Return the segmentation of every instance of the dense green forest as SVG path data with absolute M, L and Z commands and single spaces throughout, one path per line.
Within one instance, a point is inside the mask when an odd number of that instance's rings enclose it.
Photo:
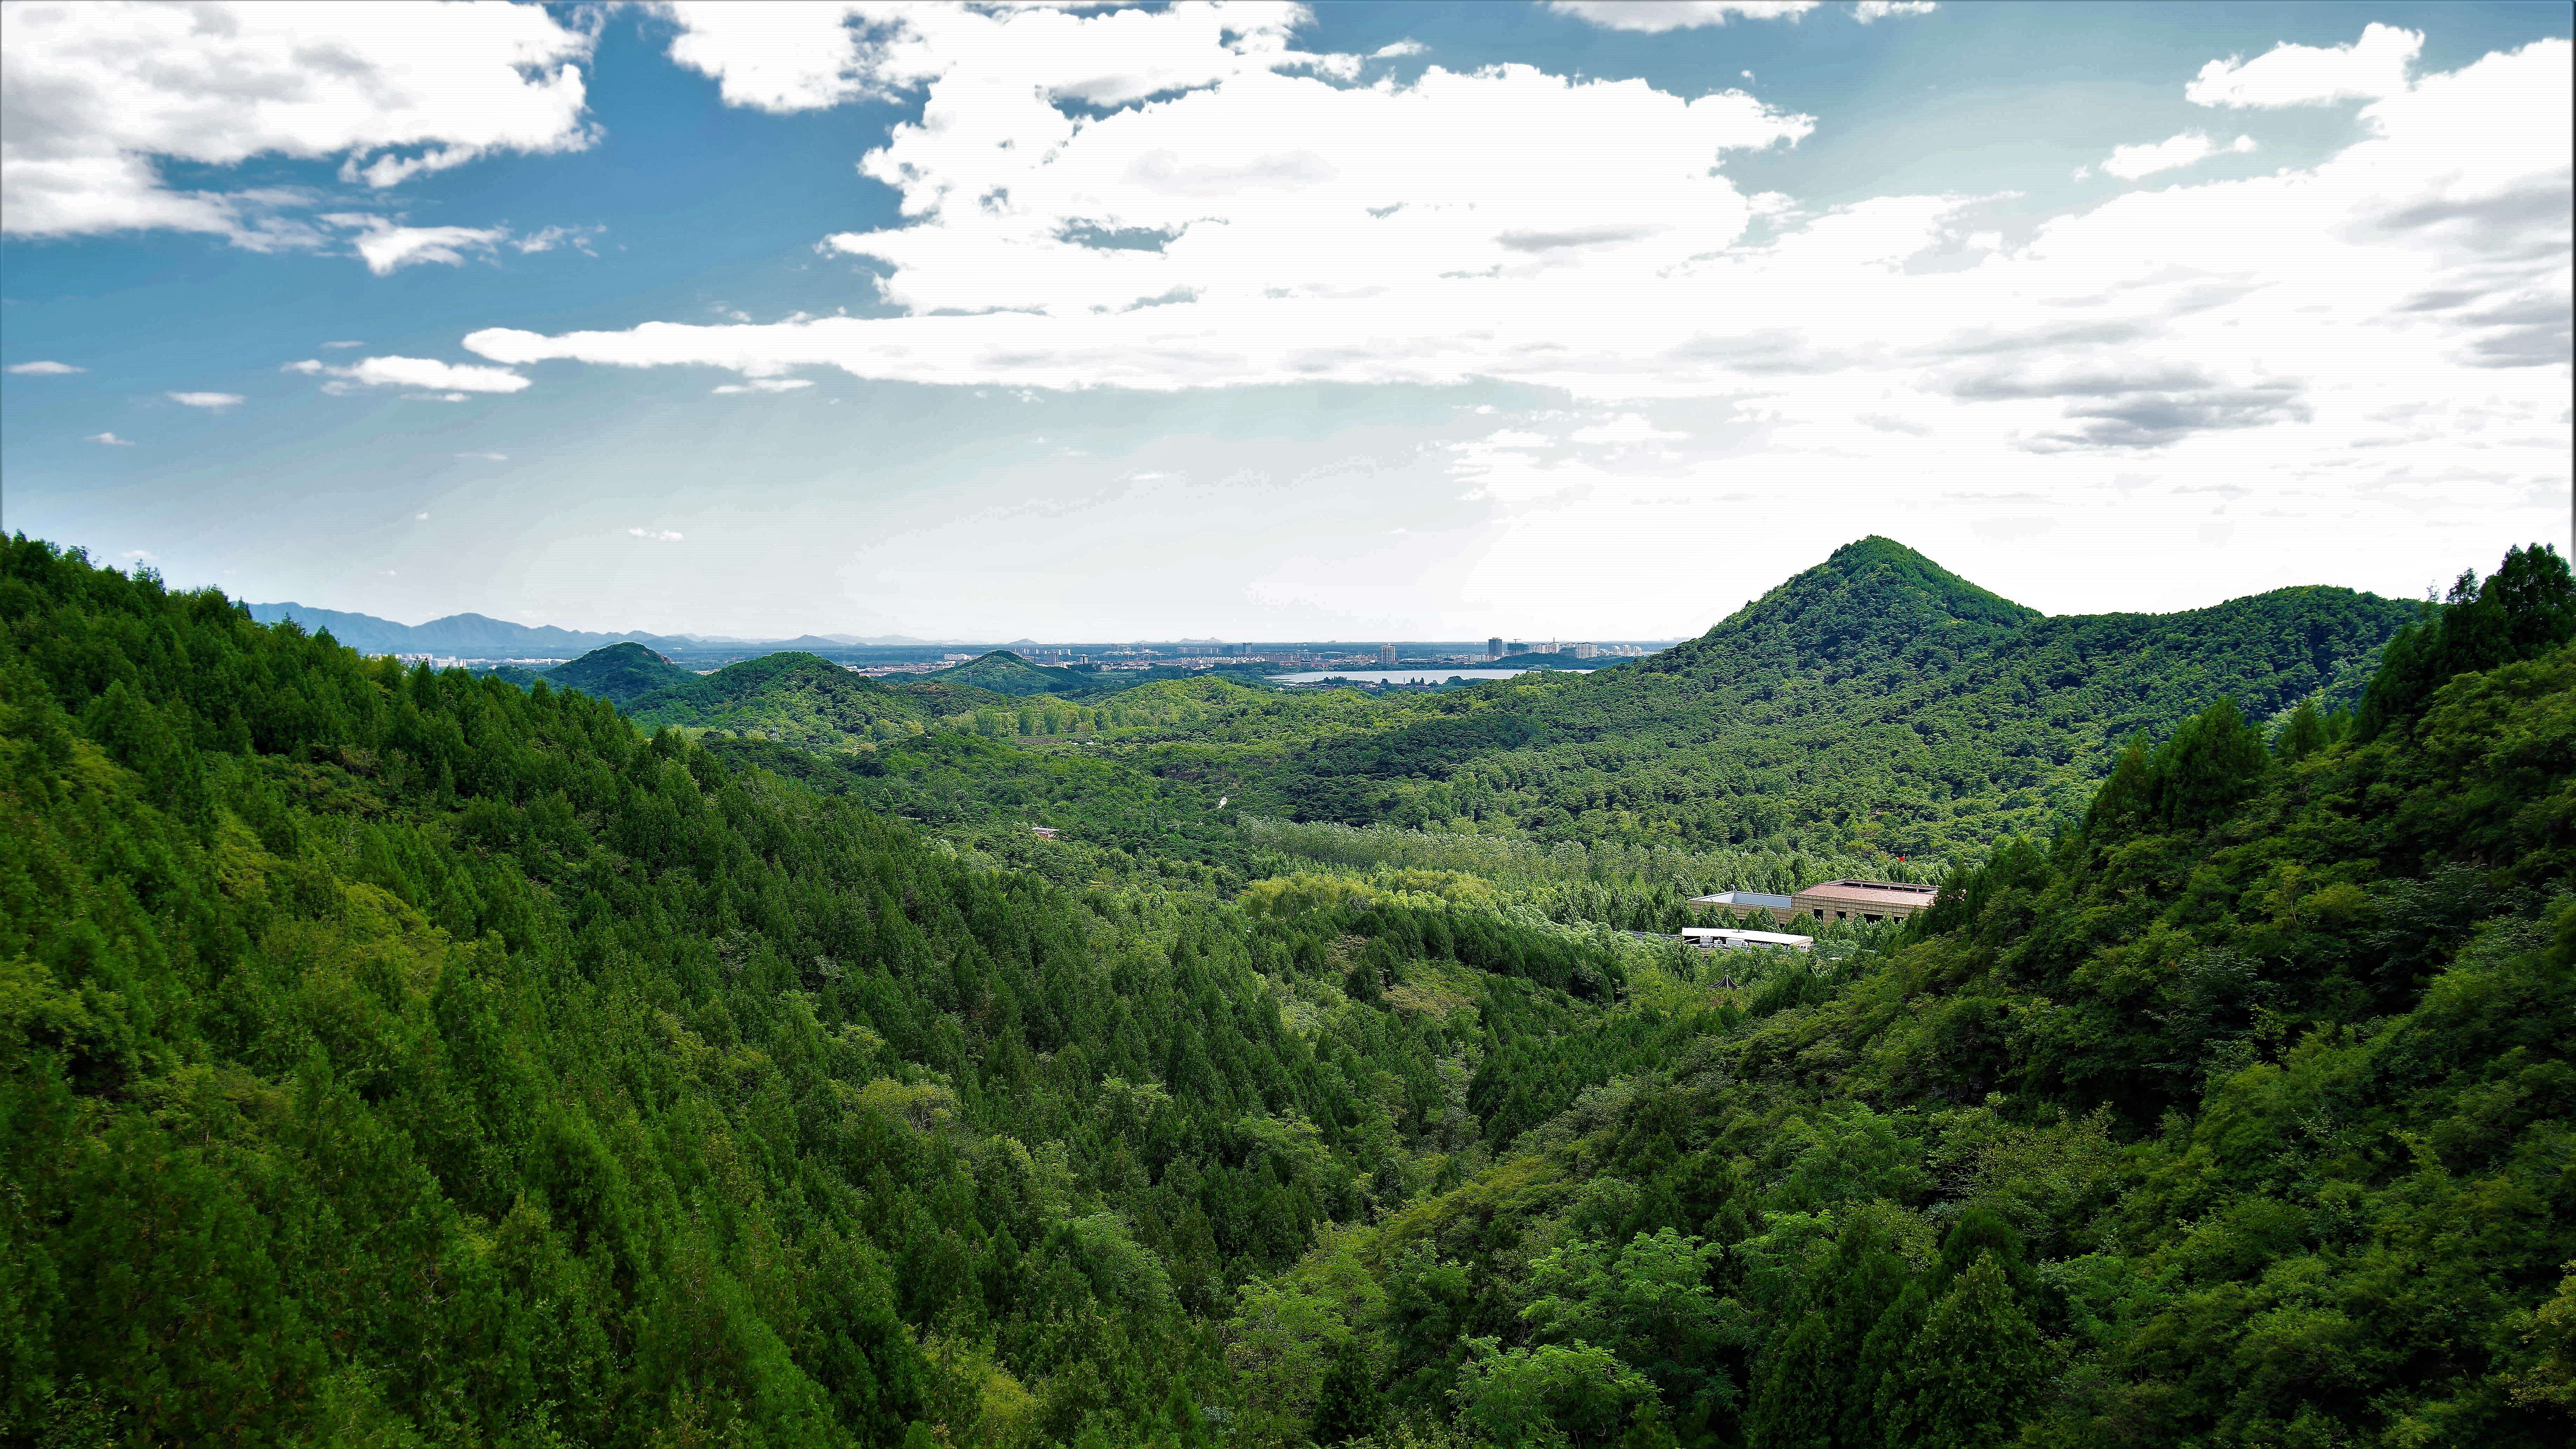
M 1890 858 L 1971 854 L 2005 835 L 2051 827 L 2078 812 L 2131 734 L 2161 734 L 2221 695 L 2263 720 L 2310 699 L 2329 709 L 2353 704 L 2384 641 L 2416 615 L 2414 607 L 2334 588 L 2289 589 L 2182 614 L 2046 618 L 1975 587 L 1903 546 L 1873 537 L 1845 547 L 1699 637 L 1658 655 L 1580 675 L 1539 676 L 1441 695 L 1414 719 L 1377 732 L 1317 742 L 1247 771 L 1254 807 L 1302 819 L 1419 824 L 1454 822 L 1541 839 L 1837 851 Z
M 596 649 L 580 658 L 543 672 L 543 676 L 555 689 L 570 688 L 596 695 L 621 706 L 657 690 L 692 685 L 699 676 L 640 644 L 627 642 Z
M 905 737 L 910 724 L 1007 740 L 1019 750 L 1119 758 L 1159 778 L 1189 781 L 1264 818 L 1468 832 L 1537 842 L 1853 858 L 1886 875 L 1905 861 L 1965 862 L 2013 834 L 2055 830 L 2074 819 L 2133 734 L 2159 737 L 2220 696 L 2267 725 L 2306 702 L 2329 712 L 2354 706 L 2383 646 L 2421 607 L 2336 588 L 2291 588 L 2179 614 L 2046 617 L 1971 585 L 1904 546 L 1873 537 L 1845 547 L 1697 638 L 1658 655 L 1582 673 L 1540 673 L 1427 695 L 1268 689 L 1256 678 L 1203 676 L 1065 689 L 1094 676 L 1041 668 L 999 651 L 928 680 L 992 686 L 946 704 L 896 704 L 905 685 L 863 690 L 828 680 L 824 661 L 779 654 L 633 705 L 639 723 L 725 730 L 812 748 L 850 748 Z
M 1090 702 L 816 673 L 797 659 L 667 686 L 668 717 L 575 690 L 399 667 L 20 537 L 0 565 L 0 1438 L 57 1444 L 1178 1445 L 2559 1445 L 2576 1418 L 2576 585 L 2538 548 L 2420 612 L 2333 590 L 2292 591 L 2165 619 L 2041 620 L 1872 541 L 1677 652 L 1590 676 L 1391 702 L 1176 678 Z M 1678 891 L 1878 866 L 1909 828 L 1959 856 L 2019 822 L 1907 927 L 1828 931 L 1814 953 L 1690 953 L 1670 942 Z M 1602 769 L 1635 731 L 1703 796 L 1572 810 L 1567 771 Z M 1747 779 L 1798 780 L 1777 830 L 1675 829 Z

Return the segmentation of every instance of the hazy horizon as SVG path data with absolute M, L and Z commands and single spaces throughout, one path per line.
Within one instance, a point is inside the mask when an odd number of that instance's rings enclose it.
M 512 618 L 473 608 L 450 609 L 416 618 L 402 618 L 298 600 L 258 599 L 226 590 L 229 596 L 251 607 L 288 607 L 364 615 L 408 627 L 420 627 L 457 617 L 480 617 L 531 628 L 553 627 L 584 634 L 648 634 L 669 638 L 693 638 L 711 644 L 760 644 L 786 642 L 805 637 L 838 638 L 855 646 L 867 639 L 903 638 L 919 646 L 965 646 L 1002 648 L 1022 641 L 1036 648 L 1112 644 L 1142 645 L 1259 643 L 1285 647 L 1312 644 L 1463 644 L 1484 642 L 1492 632 L 1443 635 L 1297 636 L 1256 631 L 1228 636 L 1189 629 L 1116 635 L 1046 635 L 1027 629 L 986 635 L 918 634 L 889 630 L 860 634 L 847 629 L 801 628 L 788 632 L 746 634 L 686 628 L 659 630 L 636 627 L 579 627 L 549 619 Z M 1691 628 L 1653 632 L 1576 634 L 1566 631 L 1536 631 L 1534 639 L 1605 644 L 1673 644 L 1693 638 L 1756 603 L 1762 595 L 1826 560 L 1823 556 L 1758 586 L 1745 600 Z M 2264 589 L 2158 610 L 2081 610 L 2078 614 L 2190 612 L 2275 590 Z M 2330 581 L 2310 581 L 2274 587 L 2355 587 Z M 1530 640 L 1532 630 L 1504 638 Z M 2065 617 L 2060 611 L 2041 610 L 2045 617 Z M 2492 560 L 2476 566 L 2482 574 L 2494 565 Z M 1981 582 L 1962 574 L 1971 585 Z

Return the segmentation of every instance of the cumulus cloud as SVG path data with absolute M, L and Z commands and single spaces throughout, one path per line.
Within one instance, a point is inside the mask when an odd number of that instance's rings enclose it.
M 172 391 L 165 394 L 169 399 L 189 407 L 212 411 L 221 411 L 237 405 L 244 401 L 243 395 L 211 391 Z
M 1818 7 L 1822 0 L 1549 0 L 1548 8 L 1606 28 L 1651 33 L 1724 24 L 1735 18 L 1761 19 L 1796 18 Z
M 380 189 L 492 153 L 576 150 L 589 144 L 582 69 L 592 38 L 534 6 L 329 3 L 160 5 L 88 3 L 0 6 L 0 83 L 8 95 L 8 124 L 0 148 L 0 228 L 13 235 L 62 236 L 154 228 L 214 233 L 253 248 L 321 247 L 328 237 L 281 212 L 304 198 L 274 189 L 183 190 L 164 181 L 164 161 L 224 166 L 267 154 L 305 160 L 341 157 L 343 180 Z
M 1381 47 L 1372 53 L 1372 58 L 1386 59 L 1407 57 L 1427 53 L 1429 47 L 1420 42 L 1407 38 Z
M 822 108 L 854 99 L 885 96 L 950 73 L 961 55 L 1042 68 L 1046 100 L 1116 105 L 1255 72 L 1309 68 L 1346 76 L 1357 72 L 1357 58 L 1299 53 L 1288 44 L 1289 31 L 1307 15 L 1302 5 L 1265 0 L 1233 5 L 1181 4 L 1159 13 L 1128 10 L 1084 17 L 1049 8 L 922 6 L 898 0 L 766 5 L 682 0 L 665 8 L 680 28 L 669 49 L 672 60 L 717 79 L 725 102 L 779 113 Z
M 1937 9 L 1936 0 L 1858 0 L 1854 10 L 1854 20 L 1865 25 L 1883 18 L 1929 14 Z
M 683 540 L 683 534 L 677 531 L 647 529 L 642 527 L 630 527 L 625 531 L 631 536 L 647 540 L 675 542 Z
M 108 446 L 135 446 L 135 441 L 121 437 L 110 431 L 89 435 L 86 440 Z
M 2203 106 L 2274 107 L 2323 104 L 2352 99 L 2374 99 L 2401 94 L 2408 88 L 2408 71 L 2421 52 L 2424 34 L 2373 22 L 2352 44 L 2336 47 L 2314 47 L 2283 43 L 2251 62 L 2236 57 L 2208 62 L 2186 89 L 2186 99 Z
M 5 371 L 18 375 L 66 375 L 82 373 L 88 369 L 52 360 L 34 360 L 9 366 Z
M 2219 144 L 2202 132 L 2183 132 L 2160 142 L 2118 146 L 2098 167 L 2103 173 L 2124 179 L 2133 179 L 2194 164 L 2220 152 L 2245 153 L 2257 150 L 2257 143 L 2249 136 L 2240 135 L 2231 143 Z
M 349 367 L 333 367 L 313 358 L 286 364 L 284 371 L 327 378 L 322 390 L 336 394 L 352 392 L 361 387 L 396 386 L 427 390 L 409 395 L 423 400 L 462 401 L 469 394 L 503 394 L 520 392 L 532 384 L 529 379 L 506 368 L 451 364 L 440 360 L 395 356 L 368 357 Z
M 713 393 L 721 395 L 756 393 L 774 394 L 788 392 L 812 386 L 811 380 L 799 378 L 774 378 L 752 377 L 740 383 L 719 385 L 712 389 Z
M 2479 458 L 2501 500 L 2565 477 L 2570 45 L 2548 40 L 2415 81 L 2359 109 L 2359 139 L 2309 168 L 2125 193 L 2026 225 L 2008 197 L 1893 195 L 1822 208 L 1739 189 L 1726 173 L 1731 156 L 1798 141 L 1813 123 L 1736 91 L 1685 99 L 1639 81 L 1582 81 L 1519 65 L 1341 85 L 1296 66 L 1226 68 L 1234 51 L 1152 11 L 1093 17 L 1045 11 L 1046 36 L 1114 22 L 1167 70 L 1218 79 L 1159 92 L 1056 57 L 1092 50 L 1021 43 L 1022 15 L 980 15 L 954 50 L 937 36 L 908 43 L 922 110 L 860 164 L 901 197 L 900 224 L 825 238 L 826 252 L 863 260 L 892 315 L 646 325 L 557 335 L 494 327 L 464 340 L 490 362 L 720 367 L 755 380 L 813 367 L 918 384 L 1037 389 L 1512 383 L 1557 390 L 1588 413 L 1482 442 L 1473 496 L 1543 510 L 1554 497 L 1666 499 L 1693 467 L 1787 496 L 1818 468 L 1884 478 L 1924 468 L 2033 481 L 2028 469 L 2165 454 L 2178 467 L 2247 468 L 2319 489 L 2346 485 L 2363 436 L 2393 497 L 2487 499 L 2454 473 L 2464 428 L 2495 429 Z M 2231 148 L 2188 133 L 2114 161 L 2142 176 Z M 2374 418 L 2395 399 L 2429 409 L 2396 424 Z

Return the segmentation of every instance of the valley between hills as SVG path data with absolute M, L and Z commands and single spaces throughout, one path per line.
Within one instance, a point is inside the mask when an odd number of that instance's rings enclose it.
M 999 652 L 901 681 L 787 650 L 698 674 L 631 640 L 542 673 L 414 668 L 23 536 L 0 545 L 0 1435 L 43 1443 L 1628 1446 L 2562 1444 L 2576 1397 L 2576 580 L 2538 545 L 2422 606 L 2319 585 L 2169 615 L 2041 616 L 1880 537 L 1850 544 L 1690 641 L 1608 667 L 1414 691 L 1278 688 L 1248 670 L 1105 679 Z M 1812 948 L 1695 951 L 1685 928 L 1780 924 L 1691 899 L 1853 878 L 1939 887 L 1910 920 L 1789 922 Z

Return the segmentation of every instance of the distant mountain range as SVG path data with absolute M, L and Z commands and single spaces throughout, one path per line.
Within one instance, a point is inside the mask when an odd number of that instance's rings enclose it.
M 663 653 L 751 647 L 796 650 L 856 647 L 929 647 L 947 642 L 899 636 L 807 635 L 788 640 L 760 640 L 686 634 L 659 637 L 645 632 L 601 633 L 520 624 L 471 613 L 455 614 L 413 626 L 368 615 L 283 602 L 246 604 L 253 618 L 263 624 L 292 620 L 310 632 L 329 631 L 336 641 L 367 654 L 434 654 L 484 658 L 571 657 L 612 644 L 633 641 Z

